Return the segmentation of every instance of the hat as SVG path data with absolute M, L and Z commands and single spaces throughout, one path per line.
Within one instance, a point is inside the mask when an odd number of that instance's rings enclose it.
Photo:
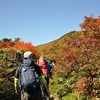
M 24 54 L 24 58 L 32 58 L 33 57 L 33 53 L 30 51 L 26 51 Z
M 45 59 L 45 56 L 42 55 L 39 57 Z

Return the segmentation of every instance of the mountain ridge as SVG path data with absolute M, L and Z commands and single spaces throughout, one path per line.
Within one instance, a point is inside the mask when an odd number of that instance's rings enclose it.
M 39 51 L 41 55 L 44 55 L 48 57 L 49 55 L 52 56 L 51 53 L 52 52 L 53 54 L 53 51 L 59 51 L 57 52 L 62 51 L 62 48 L 66 45 L 68 41 L 78 38 L 82 37 L 81 36 L 80 33 L 82 32 L 78 31 L 72 31 L 70 32 L 64 34 L 64 35 L 57 39 L 47 43 L 36 46 L 36 47 L 38 51 L 38 53 Z M 58 49 L 57 50 L 57 48 L 58 48 Z M 54 53 L 54 55 L 55 55 L 55 54 Z

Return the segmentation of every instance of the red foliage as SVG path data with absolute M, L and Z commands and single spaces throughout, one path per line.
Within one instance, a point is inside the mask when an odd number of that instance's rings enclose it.
M 85 39 L 79 39 L 73 40 L 68 42 L 68 49 L 66 45 L 66 51 L 67 49 L 65 56 L 63 57 L 63 61 L 67 63 L 64 64 L 66 64 L 66 68 L 64 68 L 64 72 L 65 70 L 70 73 L 74 71 L 75 73 L 75 70 L 78 75 L 79 76 L 83 79 L 84 78 L 86 78 L 84 83 L 83 81 L 81 84 L 80 80 L 79 78 L 75 85 L 76 88 L 80 91 L 82 91 L 82 93 L 87 93 L 85 92 L 89 93 L 90 96 L 93 96 L 94 94 L 94 90 L 97 91 L 99 90 L 94 87 L 94 84 L 97 84 L 97 82 L 94 83 L 93 79 L 97 78 L 98 75 L 100 70 L 99 71 L 100 67 L 99 65 L 100 59 L 99 60 L 100 56 L 100 41 L 97 39 L 95 38 L 94 40 L 93 38 L 91 39 L 87 38 L 89 39 L 83 38 Z M 96 92 L 95 95 L 97 95 Z
M 0 42 L 0 46 L 1 50 L 3 48 L 8 48 L 13 46 L 13 44 L 12 40 L 10 40 L 6 42 Z

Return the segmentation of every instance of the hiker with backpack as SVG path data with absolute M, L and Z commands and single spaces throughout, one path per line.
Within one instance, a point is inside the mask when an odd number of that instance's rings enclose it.
M 42 82 L 42 84 L 45 88 L 47 93 L 48 93 L 48 98 L 50 94 L 49 95 L 49 91 L 47 87 L 47 83 L 43 74 L 42 73 L 42 72 L 39 66 L 33 62 L 35 61 L 32 60 L 33 56 L 33 53 L 29 51 L 27 51 L 24 53 L 24 57 L 20 65 L 17 69 L 15 74 L 14 81 L 15 93 L 18 94 L 19 90 L 19 86 L 20 88 L 21 92 L 21 100 L 43 100 L 42 97 L 41 84 Z M 18 83 L 19 85 L 18 87 Z
M 38 59 L 36 64 L 40 67 L 43 73 L 43 75 L 44 75 L 47 82 L 47 85 L 49 85 L 48 70 L 48 63 L 45 58 L 44 56 L 40 56 L 40 58 Z
M 16 64 L 19 65 L 20 65 L 21 59 L 22 61 L 23 55 L 22 57 L 23 53 L 21 51 L 17 51 L 15 54 Z
M 54 60 L 50 60 L 52 61 L 48 61 L 48 75 L 49 79 L 52 78 L 52 70 L 55 66 L 56 61 Z

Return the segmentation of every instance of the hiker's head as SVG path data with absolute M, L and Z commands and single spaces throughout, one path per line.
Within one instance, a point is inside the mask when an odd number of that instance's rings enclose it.
M 45 56 L 42 55 L 39 57 L 45 59 Z
M 50 61 L 53 63 L 56 63 L 56 61 L 54 60 Z
M 24 58 L 33 58 L 33 53 L 30 51 L 26 51 L 24 54 Z

